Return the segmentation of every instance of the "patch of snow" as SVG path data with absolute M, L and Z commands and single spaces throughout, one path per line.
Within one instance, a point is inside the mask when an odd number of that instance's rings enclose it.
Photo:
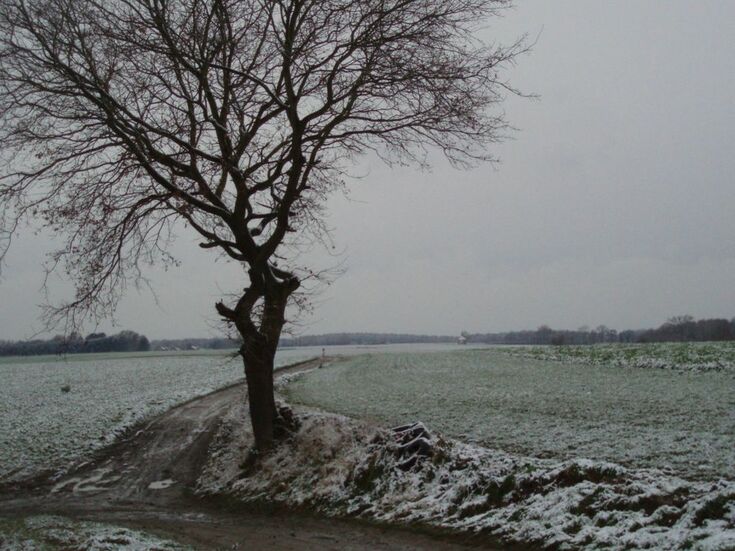
M 108 485 L 119 480 L 120 476 L 115 474 L 108 476 L 113 470 L 109 468 L 100 468 L 95 470 L 91 476 L 85 477 L 73 477 L 58 483 L 52 488 L 51 493 L 56 493 L 68 486 L 72 484 L 72 491 L 77 494 L 83 493 L 96 492 L 105 490 Z
M 148 488 L 154 490 L 159 490 L 168 488 L 174 484 L 175 484 L 175 481 L 171 479 L 167 479 L 158 481 L 151 482 L 148 486 Z
M 75 521 L 57 516 L 38 515 L 14 520 L 0 518 L 0 548 L 4 551 L 20 551 L 42 549 L 82 549 L 92 551 L 138 551 L 155 549 L 161 551 L 186 550 L 191 548 L 173 541 L 163 539 L 143 532 L 101 523 Z

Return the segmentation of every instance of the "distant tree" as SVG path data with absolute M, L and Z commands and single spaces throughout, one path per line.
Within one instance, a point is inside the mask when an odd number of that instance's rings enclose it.
M 536 334 L 536 344 L 550 344 L 554 331 L 547 325 L 542 325 L 537 329 Z
M 4 172 L 0 185 L 0 207 L 6 231 L 12 234 L 22 220 L 30 220 L 68 237 L 67 245 L 53 255 L 53 266 L 62 268 L 77 284 L 74 299 L 48 311 L 48 320 L 79 324 L 88 313 L 95 317 L 111 315 L 130 278 L 137 279 L 146 263 L 173 262 L 167 251 L 172 228 L 181 221 L 201 238 L 201 248 L 214 250 L 243 266 L 243 292 L 215 305 L 220 316 L 240 333 L 255 441 L 260 451 L 271 448 L 280 421 L 273 395 L 273 359 L 286 318 L 286 306 L 295 302 L 303 280 L 312 274 L 293 263 L 294 253 L 303 242 L 323 234 L 322 209 L 327 195 L 344 184 L 345 173 L 357 155 L 373 151 L 387 162 L 425 165 L 427 149 L 438 149 L 458 168 L 492 160 L 486 148 L 501 138 L 507 124 L 492 108 L 512 89 L 498 73 L 525 49 L 521 42 L 506 47 L 481 44 L 472 33 L 510 3 L 505 0 L 4 0 L 0 3 L 0 138 Z
M 691 323 L 695 321 L 692 315 L 679 315 L 677 316 L 672 316 L 666 321 L 665 325 L 676 326 L 687 325 L 685 324 Z
M 556 346 L 560 346 L 565 344 L 566 342 L 566 338 L 563 332 L 554 332 L 551 338 L 550 344 Z
M 714 341 L 731 340 L 735 335 L 732 330 L 730 322 L 726 319 L 704 319 L 696 322 L 696 340 L 703 341 Z
M 624 330 L 619 333 L 618 337 L 620 342 L 629 343 L 635 342 L 637 340 L 639 332 L 632 330 Z
M 140 336 L 138 343 L 138 347 L 137 350 L 140 351 L 149 351 L 151 350 L 151 346 L 149 340 L 144 336 Z

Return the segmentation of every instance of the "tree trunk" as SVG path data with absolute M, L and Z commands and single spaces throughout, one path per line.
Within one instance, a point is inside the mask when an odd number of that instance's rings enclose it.
M 274 371 L 274 359 L 283 326 L 285 322 L 285 311 L 288 297 L 296 285 L 271 288 L 265 293 L 263 313 L 260 326 L 257 330 L 252 324 L 246 325 L 246 330 L 242 331 L 243 337 L 243 345 L 241 351 L 243 358 L 248 389 L 249 407 L 256 448 L 259 453 L 267 452 L 273 448 L 275 439 L 283 430 L 287 432 L 292 429 L 287 421 L 281 418 L 275 404 L 273 375 Z
M 262 335 L 247 337 L 241 351 L 244 363 L 248 392 L 249 409 L 255 442 L 256 449 L 260 452 L 266 452 L 273 448 L 274 441 L 274 430 L 277 414 L 275 403 L 273 380 L 273 371 L 275 348 L 268 345 Z

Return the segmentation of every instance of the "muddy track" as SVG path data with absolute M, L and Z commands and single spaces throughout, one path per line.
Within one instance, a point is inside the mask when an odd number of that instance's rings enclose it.
M 222 417 L 234 401 L 246 399 L 244 385 L 239 383 L 179 405 L 132 431 L 127 436 L 97 454 L 96 459 L 79 467 L 56 481 L 41 477 L 31 482 L 4 488 L 0 496 L 0 516 L 11 517 L 38 514 L 59 514 L 73 519 L 105 522 L 144 530 L 202 549 L 364 550 L 371 549 L 401 550 L 426 549 L 442 550 L 476 548 L 480 542 L 461 541 L 455 536 L 422 533 L 346 520 L 325 519 L 299 512 L 264 511 L 201 498 L 194 495 L 192 489 L 206 457 L 208 447 Z M 301 363 L 281 370 L 279 374 L 311 369 L 329 359 L 325 358 Z

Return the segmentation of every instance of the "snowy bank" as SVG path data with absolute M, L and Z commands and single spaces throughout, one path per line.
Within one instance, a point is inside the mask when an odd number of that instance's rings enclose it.
M 243 471 L 243 462 L 252 441 L 245 408 L 239 403 L 228 413 L 212 443 L 210 457 L 200 479 L 198 491 L 203 494 L 225 494 L 247 502 L 269 502 L 292 507 L 309 507 L 329 515 L 354 517 L 400 524 L 417 524 L 479 534 L 490 534 L 505 541 L 532 544 L 543 548 L 682 549 L 722 550 L 735 548 L 735 483 L 725 480 L 714 483 L 694 483 L 653 470 L 627 469 L 616 464 L 577 459 L 560 463 L 509 454 L 441 438 L 419 427 L 399 432 L 378 428 L 341 416 L 309 412 L 303 414 L 300 430 L 261 463 L 259 470 Z
M 71 550 L 82 549 L 86 551 L 133 551 L 150 550 L 167 551 L 192 549 L 189 547 L 136 530 L 95 522 L 77 521 L 57 516 L 39 515 L 17 519 L 0 519 L 0 548 L 4 551 L 32 551 L 42 549 L 62 549 Z

